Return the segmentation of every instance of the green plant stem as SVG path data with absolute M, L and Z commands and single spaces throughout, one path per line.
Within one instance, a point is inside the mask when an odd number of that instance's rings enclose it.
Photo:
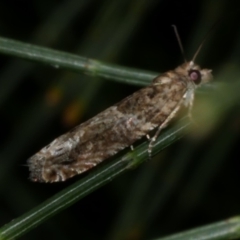
M 154 239 L 157 240 L 185 240 L 189 239 L 200 240 L 210 240 L 231 239 L 239 239 L 240 237 L 240 216 L 222 221 L 216 223 L 193 229 L 194 230 L 187 231 L 177 234 L 162 238 Z
M 18 57 L 37 62 L 48 64 L 57 68 L 61 67 L 76 71 L 80 71 L 90 75 L 112 79 L 116 81 L 143 86 L 150 82 L 157 74 L 157 73 L 124 67 L 120 67 L 117 65 L 105 63 L 96 60 L 83 57 L 47 48 L 29 44 L 23 43 L 22 42 L 0 37 L 0 52 L 8 55 Z

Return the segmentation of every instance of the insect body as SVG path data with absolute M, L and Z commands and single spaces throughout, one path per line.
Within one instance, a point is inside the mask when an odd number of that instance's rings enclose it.
M 123 149 L 131 145 L 137 140 L 148 134 L 152 129 L 157 129 L 156 133 L 150 141 L 149 150 L 150 154 L 152 146 L 162 128 L 167 126 L 170 121 L 176 114 L 180 107 L 184 105 L 191 109 L 193 102 L 195 89 L 202 84 L 208 82 L 212 77 L 211 70 L 206 69 L 202 69 L 192 60 L 181 65 L 174 70 L 169 71 L 155 78 L 149 86 L 143 88 L 85 122 L 74 128 L 74 129 L 59 137 L 42 149 L 28 160 L 28 164 L 30 169 L 30 177 L 32 181 L 49 182 L 54 182 L 63 181 L 69 178 L 86 171 Z

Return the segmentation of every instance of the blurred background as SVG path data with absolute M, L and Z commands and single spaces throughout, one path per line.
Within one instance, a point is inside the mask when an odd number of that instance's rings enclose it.
M 200 126 L 184 138 L 167 148 L 150 161 L 116 179 L 49 220 L 20 239 L 32 239 L 75 239 L 76 234 L 81 239 L 127 240 L 150 239 L 218 221 L 240 214 L 240 165 L 239 161 L 240 125 L 240 108 L 237 87 L 233 94 L 228 86 L 236 84 L 239 79 L 240 44 L 239 1 L 216 0 L 200 1 L 172 0 L 53 0 L 47 1 L 31 0 L 10 1 L 2 0 L 0 4 L 0 36 L 72 53 L 106 62 L 160 73 L 174 68 L 184 62 L 171 24 L 176 24 L 188 59 L 192 57 L 204 36 L 213 24 L 220 18 L 224 18 L 210 35 L 196 61 L 202 66 L 213 70 L 214 82 L 208 90 L 197 93 L 196 106 L 193 115 Z M 25 160 L 56 137 L 134 92 L 140 87 L 87 76 L 83 74 L 52 66 L 32 62 L 0 54 L 0 225 L 3 225 L 33 208 L 80 178 L 79 176 L 60 184 L 47 184 L 33 183 L 28 179 L 29 175 Z M 224 110 L 219 114 L 214 111 L 224 105 Z M 206 120 L 205 116 L 210 116 L 211 120 Z M 212 108 L 200 107 L 208 105 Z M 223 87 L 218 91 L 219 84 Z

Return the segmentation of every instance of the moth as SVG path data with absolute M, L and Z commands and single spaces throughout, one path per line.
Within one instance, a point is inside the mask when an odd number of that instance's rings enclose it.
M 30 171 L 30 178 L 32 181 L 45 182 L 56 182 L 65 180 L 88 170 L 117 153 L 121 150 L 132 145 L 137 140 L 146 135 L 150 140 L 148 150 L 150 155 L 154 142 L 162 129 L 166 127 L 182 106 L 188 107 L 190 112 L 193 104 L 195 89 L 212 79 L 211 69 L 203 69 L 198 65 L 194 63 L 196 57 L 202 46 L 202 42 L 191 61 L 187 61 L 173 70 L 168 71 L 154 78 L 151 84 L 139 90 L 85 122 L 57 138 L 34 155 L 28 160 L 28 164 Z M 182 53 L 184 54 L 181 42 L 175 27 L 175 31 Z M 149 133 L 155 129 L 156 131 L 154 135 L 151 139 Z

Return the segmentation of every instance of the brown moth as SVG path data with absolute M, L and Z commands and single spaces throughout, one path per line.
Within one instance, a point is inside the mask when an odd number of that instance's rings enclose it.
M 181 65 L 176 68 L 158 76 L 154 79 L 150 85 L 141 89 L 83 123 L 53 141 L 34 155 L 28 160 L 28 164 L 30 171 L 30 177 L 31 181 L 48 182 L 66 181 L 65 180 L 88 170 L 127 147 L 132 145 L 135 141 L 145 136 L 149 137 L 149 132 L 156 129 L 155 135 L 150 139 L 149 148 L 149 154 L 150 156 L 153 144 L 162 129 L 166 127 L 170 121 L 176 114 L 180 108 L 184 105 L 191 110 L 194 98 L 194 93 L 196 88 L 212 79 L 211 70 L 207 69 L 202 69 L 194 63 L 196 57 L 202 46 L 202 42 L 192 60 Z M 176 33 L 182 53 L 183 51 L 181 43 L 177 33 Z

